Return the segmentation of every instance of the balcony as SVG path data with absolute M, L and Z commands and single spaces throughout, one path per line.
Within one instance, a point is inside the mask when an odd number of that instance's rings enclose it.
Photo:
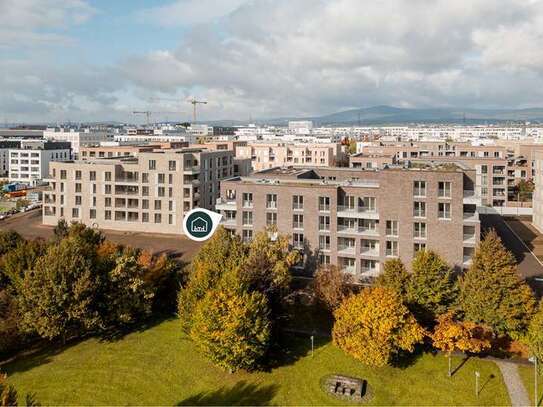
M 363 267 L 361 269 L 361 277 L 375 277 L 379 275 L 380 274 L 379 269 L 378 267 L 373 268 Z
M 479 223 L 480 221 L 478 212 L 465 212 L 463 215 L 463 222 L 466 223 L 470 223 L 472 222 Z
M 337 216 L 347 218 L 356 218 L 375 219 L 379 219 L 379 213 L 374 209 L 369 209 L 358 207 L 353 207 L 338 205 L 337 210 Z
M 235 228 L 237 225 L 236 219 L 234 218 L 228 218 L 228 219 L 223 217 L 223 218 L 220 223 L 222 226 L 226 227 Z
M 139 180 L 137 178 L 131 177 L 117 177 L 114 182 L 116 183 L 131 184 L 139 184 Z
M 358 229 L 358 233 L 365 236 L 374 237 L 379 237 L 379 232 L 377 229 L 373 229 L 364 227 L 359 227 Z
M 183 170 L 183 174 L 188 175 L 200 174 L 200 167 L 198 166 L 191 166 L 193 167 L 188 166 L 190 167 L 185 167 Z
M 352 227 L 344 225 L 338 225 L 337 227 L 337 231 L 338 233 L 349 234 L 357 234 L 358 230 L 358 226 Z
M 467 245 L 472 246 L 476 244 L 476 238 L 475 234 L 463 234 L 463 245 Z
M 237 209 L 236 200 L 227 200 L 223 198 L 218 198 L 216 202 L 215 209 L 218 210 L 225 210 L 236 211 Z
M 352 274 L 356 274 L 356 266 L 343 266 L 341 269 L 341 270 L 343 273 Z
M 372 248 L 366 247 L 362 247 L 361 252 L 361 256 L 364 257 L 378 257 L 380 256 L 379 249 L 378 247 Z
M 349 255 L 354 256 L 355 254 L 355 247 L 353 246 L 342 245 L 338 245 L 338 255 Z

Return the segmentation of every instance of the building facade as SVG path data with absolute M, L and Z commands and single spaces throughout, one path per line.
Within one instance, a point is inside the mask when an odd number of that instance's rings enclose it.
M 370 279 L 378 275 L 387 259 L 399 257 L 408 267 L 417 250 L 430 249 L 437 251 L 450 265 L 459 270 L 469 266 L 474 249 L 479 240 L 480 226 L 477 208 L 479 204 L 474 191 L 475 171 L 458 168 L 429 167 L 413 169 L 392 168 L 378 171 L 338 168 L 288 169 L 274 169 L 256 173 L 249 177 L 239 177 L 221 182 L 221 198 L 216 207 L 223 215 L 223 225 L 238 234 L 245 240 L 250 240 L 256 232 L 273 225 L 282 233 L 291 236 L 293 246 L 304 251 L 304 271 L 311 273 L 317 264 L 334 264 L 361 280 Z
M 154 233 L 183 234 L 182 225 L 184 214 L 194 208 L 199 207 L 213 210 L 220 193 L 219 182 L 223 179 L 234 176 L 233 151 L 212 151 L 197 149 L 183 149 L 181 150 L 142 152 L 135 158 L 58 162 L 52 163 L 49 184 L 51 190 L 44 192 L 43 223 L 47 225 L 55 225 L 60 219 L 81 222 L 89 226 L 113 230 Z
M 73 154 L 77 157 L 81 147 L 87 146 L 98 145 L 102 142 L 110 140 L 113 140 L 113 135 L 105 131 L 100 131 L 88 129 L 76 131 L 72 129 L 67 130 L 60 128 L 53 129 L 48 129 L 43 133 L 43 137 L 47 140 L 63 141 L 70 142 Z

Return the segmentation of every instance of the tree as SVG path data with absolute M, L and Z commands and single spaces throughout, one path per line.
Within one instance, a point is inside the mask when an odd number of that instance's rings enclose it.
M 398 292 L 402 298 L 406 299 L 406 292 L 410 277 L 410 276 L 401 260 L 397 258 L 385 261 L 383 271 L 378 277 L 375 282 L 376 286 L 391 288 Z
M 3 256 L 0 261 L 0 274 L 2 274 L 5 281 L 10 290 L 16 293 L 20 290 L 20 287 L 24 278 L 24 274 L 29 270 L 33 269 L 38 258 L 44 255 L 47 248 L 46 244 L 40 240 L 28 241 L 22 240 L 12 249 Z
M 67 236 L 68 234 L 69 226 L 67 222 L 64 218 L 61 218 L 57 223 L 53 230 L 54 235 L 56 239 L 56 240 L 60 240 Z
M 490 347 L 490 342 L 485 334 L 485 330 L 473 322 L 465 321 L 455 321 L 453 312 L 448 312 L 439 316 L 434 331 L 431 336 L 434 347 L 446 353 L 449 361 L 448 376 L 452 376 L 451 363 L 451 354 L 455 351 L 478 353 Z
M 142 317 L 150 315 L 152 307 L 154 295 L 154 286 L 145 280 L 146 269 L 138 262 L 138 252 L 131 248 L 125 248 L 121 254 L 116 258 L 114 267 L 109 271 L 105 288 L 106 320 L 109 325 L 126 324 L 134 323 Z
M 344 273 L 335 265 L 323 267 L 318 269 L 314 277 L 313 284 L 313 289 L 318 300 L 330 310 L 335 310 L 352 291 L 350 287 L 352 280 L 351 275 Z
M 30 205 L 30 201 L 26 199 L 20 199 L 16 201 L 16 209 L 20 210 L 21 209 Z
M 266 297 L 260 292 L 247 292 L 243 289 L 229 287 L 211 290 L 197 305 L 191 331 L 191 337 L 206 356 L 219 366 L 231 372 L 240 369 L 252 370 L 256 367 L 268 349 L 271 333 L 270 324 L 268 316 L 269 312 Z
M 526 180 L 522 179 L 515 185 L 514 190 L 518 197 L 519 201 L 526 201 L 531 199 L 535 186 L 532 180 Z
M 535 298 L 529 286 L 519 278 L 516 269 L 515 259 L 510 252 L 506 250 L 496 232 L 491 229 L 480 243 L 473 257 L 472 265 L 460 280 L 460 287 L 459 304 L 464 313 L 465 319 L 491 327 L 496 334 L 508 334 L 514 338 L 519 338 L 526 330 L 531 317 L 535 311 Z
M 7 406 L 5 407 L 18 406 L 18 401 L 17 392 L 13 386 L 7 383 L 7 376 L 4 374 L 0 374 L 0 406 L 2 407 Z
M 19 316 L 15 299 L 6 289 L 0 290 L 0 355 L 13 350 L 22 343 L 22 336 L 18 328 L 18 324 Z
M 217 284 L 225 273 L 241 269 L 246 255 L 246 250 L 239 237 L 230 235 L 223 227 L 219 227 L 212 237 L 203 246 L 191 262 L 188 273 L 188 281 L 185 287 L 181 289 L 178 295 L 178 312 L 183 329 L 189 333 L 195 307 L 200 300 L 211 290 L 215 288 Z
M 534 315 L 529 325 L 526 337 L 525 336 L 524 342 L 526 342 L 529 347 L 531 352 L 538 360 L 538 361 L 543 362 L 543 300 L 539 304 L 538 310 Z
M 370 366 L 383 366 L 389 363 L 392 357 L 402 350 L 412 352 L 415 344 L 423 340 L 424 332 L 408 309 L 403 303 L 398 293 L 393 289 L 382 287 L 365 288 L 361 293 L 348 297 L 335 312 L 335 321 L 332 334 L 334 343 L 341 349 Z
M 444 313 L 448 310 L 455 300 L 457 295 L 457 287 L 453 278 L 452 271 L 443 259 L 436 253 L 430 250 L 417 251 L 412 263 L 412 273 L 408 281 L 407 288 L 407 297 L 408 305 L 418 320 L 427 325 L 431 325 L 437 316 Z
M 61 337 L 65 339 L 68 335 L 80 334 L 83 329 L 93 329 L 101 326 L 102 322 L 95 303 L 96 290 L 100 282 L 98 277 L 94 274 L 92 253 L 89 253 L 85 245 L 81 245 L 77 238 L 65 238 L 57 245 L 53 245 L 48 248 L 46 254 L 37 260 L 34 270 L 25 273 L 21 288 L 17 300 L 21 318 L 20 324 L 24 331 L 35 332 L 42 337 L 50 339 Z

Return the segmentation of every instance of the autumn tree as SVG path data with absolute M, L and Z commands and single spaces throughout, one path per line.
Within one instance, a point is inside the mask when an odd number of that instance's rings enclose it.
M 533 355 L 541 362 L 543 362 L 543 299 L 540 303 L 537 311 L 534 315 L 530 322 L 526 336 L 524 340 L 529 347 Z
M 402 302 L 399 294 L 393 289 L 383 287 L 365 288 L 361 293 L 347 298 L 334 313 L 335 321 L 332 334 L 334 343 L 341 349 L 369 366 L 385 366 L 401 350 L 413 352 L 414 345 L 423 340 L 424 332 L 408 309 Z
M 95 290 L 99 283 L 99 279 L 93 272 L 93 255 L 87 249 L 85 245 L 78 244 L 78 238 L 65 238 L 56 245 L 50 246 L 45 254 L 37 260 L 34 270 L 25 273 L 20 292 L 17 298 L 18 305 L 21 316 L 21 325 L 25 331 L 35 332 L 42 337 L 50 339 L 58 337 L 66 338 L 67 336 L 80 333 L 82 329 L 92 329 L 100 326 L 101 320 L 94 303 Z
M 451 268 L 446 263 L 436 252 L 429 250 L 423 250 L 417 252 L 412 261 L 412 273 L 409 278 L 406 290 L 408 305 L 418 320 L 427 325 L 431 325 L 437 316 L 446 312 L 451 306 L 455 300 L 457 295 L 457 286 L 453 276 Z
M 385 261 L 383 271 L 377 278 L 375 282 L 376 286 L 384 287 L 393 289 L 400 294 L 403 299 L 406 299 L 406 292 L 410 277 L 410 276 L 401 260 L 399 258 L 396 258 Z
M 18 326 L 19 316 L 15 299 L 11 293 L 6 289 L 0 289 L 0 355 L 8 352 L 14 349 L 22 343 L 22 336 Z
M 180 290 L 178 297 L 178 312 L 183 329 L 189 333 L 195 307 L 200 300 L 211 290 L 215 288 L 224 273 L 236 271 L 240 270 L 244 263 L 246 253 L 246 249 L 238 236 L 231 236 L 223 227 L 219 227 L 212 237 L 204 244 L 188 266 L 188 280 L 186 286 Z
M 533 293 L 527 284 L 518 277 L 514 256 L 506 250 L 496 232 L 492 230 L 486 234 L 478 246 L 469 269 L 460 280 L 460 290 L 459 303 L 466 319 L 491 327 L 496 334 L 508 334 L 514 338 L 518 338 L 526 331 L 531 317 L 535 310 L 536 304 Z
M 3 256 L 0 261 L 0 271 L 4 276 L 6 284 L 13 293 L 17 293 L 20 289 L 24 276 L 25 272 L 33 269 L 38 258 L 45 254 L 47 246 L 44 242 L 39 240 L 29 241 L 22 240 L 12 249 Z
M 7 375 L 0 373 L 0 406 L 5 407 L 18 406 L 18 398 L 16 389 L 11 385 L 7 383 Z
M 313 281 L 313 289 L 318 301 L 325 305 L 328 309 L 332 311 L 338 307 L 342 302 L 352 291 L 351 289 L 352 279 L 351 275 L 343 272 L 335 265 L 331 265 L 319 268 L 315 274 Z
M 270 322 L 268 317 L 269 311 L 266 298 L 261 292 L 249 292 L 242 288 L 226 287 L 221 287 L 208 292 L 202 300 L 197 304 L 190 334 L 192 338 L 204 354 L 217 365 L 231 372 L 240 369 L 252 370 L 258 365 L 268 348 L 271 335 Z
M 444 352 L 448 358 L 448 377 L 452 376 L 451 363 L 451 354 L 455 351 L 478 353 L 490 347 L 490 342 L 483 328 L 472 322 L 466 321 L 455 321 L 453 312 L 448 312 L 438 316 L 437 323 L 431 336 L 434 347 Z

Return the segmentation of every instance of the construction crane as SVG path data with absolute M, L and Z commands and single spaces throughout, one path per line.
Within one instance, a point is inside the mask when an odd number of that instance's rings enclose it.
M 163 112 L 155 111 L 134 111 L 131 113 L 136 114 L 142 114 L 146 116 L 146 124 L 149 125 L 150 125 L 150 120 L 152 115 L 155 114 L 171 114 L 184 113 L 182 112 L 167 112 L 161 111 Z
M 197 113 L 196 105 L 199 104 L 206 104 L 209 102 L 205 101 L 201 101 L 197 100 L 193 98 L 187 101 L 193 105 L 193 123 L 196 123 Z M 167 98 L 151 98 L 152 101 L 174 101 L 179 102 L 180 100 L 179 99 Z

